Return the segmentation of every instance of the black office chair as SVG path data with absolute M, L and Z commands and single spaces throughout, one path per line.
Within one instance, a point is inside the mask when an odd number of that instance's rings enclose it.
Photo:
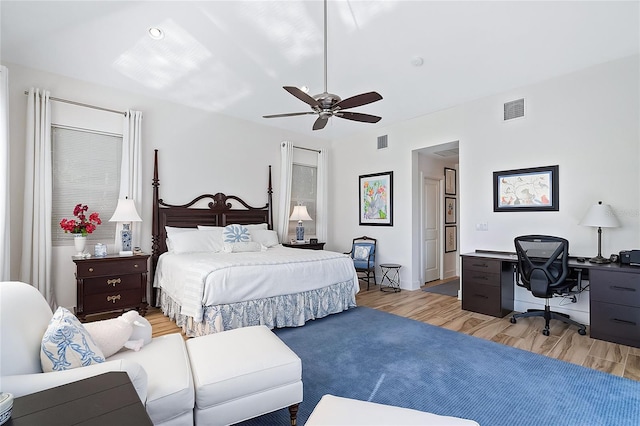
M 373 284 L 376 285 L 375 268 L 376 244 L 378 240 L 365 236 L 353 239 L 351 251 L 347 252 L 353 260 L 355 269 L 357 273 L 364 273 L 364 276 L 358 275 L 359 280 L 366 278 L 367 282 L 367 290 L 369 290 L 370 280 L 373 277 Z
M 552 318 L 577 326 L 579 334 L 586 335 L 586 326 L 571 319 L 568 315 L 550 310 L 549 299 L 555 295 L 565 296 L 574 295 L 581 290 L 581 272 L 572 275 L 568 265 L 569 247 L 568 240 L 558 237 L 539 235 L 527 235 L 514 238 L 514 242 L 518 260 L 516 272 L 516 284 L 529 290 L 536 297 L 545 299 L 545 310 L 539 310 L 531 309 L 524 313 L 514 314 L 511 319 L 511 323 L 516 323 L 517 318 L 536 316 L 542 316 L 545 320 L 545 327 L 542 332 L 545 336 L 549 336 L 549 323 Z

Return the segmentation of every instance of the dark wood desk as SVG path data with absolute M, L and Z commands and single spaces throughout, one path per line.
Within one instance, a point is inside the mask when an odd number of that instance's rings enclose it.
M 590 337 L 640 348 L 640 267 L 615 263 L 603 264 L 595 264 L 588 261 L 578 263 L 574 256 L 569 259 L 569 268 L 582 270 L 583 280 L 588 280 Z M 513 311 L 514 303 L 514 270 L 517 259 L 516 253 L 477 250 L 475 253 L 462 254 L 462 309 L 498 317 L 503 317 Z
M 21 397 L 15 398 L 11 418 L 5 426 L 62 426 L 73 425 L 102 426 L 125 425 L 136 426 L 153 425 L 128 376 L 125 372 L 110 372 L 89 378 Z

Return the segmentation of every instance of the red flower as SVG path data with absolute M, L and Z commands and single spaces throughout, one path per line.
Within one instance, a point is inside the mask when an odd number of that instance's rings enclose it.
M 88 221 L 85 214 L 88 210 L 88 205 L 77 204 L 73 211 L 73 215 L 78 219 L 62 219 L 60 222 L 60 226 L 66 233 L 68 232 L 85 236 L 93 232 L 97 226 L 101 224 L 101 220 L 97 212 L 90 213 Z

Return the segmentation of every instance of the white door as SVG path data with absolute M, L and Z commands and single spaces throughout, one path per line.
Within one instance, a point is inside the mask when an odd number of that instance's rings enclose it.
M 440 279 L 440 245 L 439 241 L 440 229 L 440 184 L 439 180 L 424 178 L 423 211 L 423 222 L 424 226 L 423 233 L 424 239 L 423 243 L 424 267 L 424 281 L 428 282 Z

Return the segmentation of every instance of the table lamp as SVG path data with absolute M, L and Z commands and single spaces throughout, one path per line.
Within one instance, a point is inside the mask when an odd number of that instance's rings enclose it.
M 124 199 L 119 199 L 114 213 L 109 222 L 117 222 L 122 223 L 121 237 L 122 245 L 121 250 L 119 254 L 124 256 L 134 254 L 131 247 L 132 237 L 132 232 L 130 228 L 130 222 L 141 222 L 142 220 L 138 214 L 135 205 L 134 200 L 126 198 Z
M 603 257 L 601 253 L 601 243 L 602 227 L 618 227 L 619 223 L 610 205 L 604 205 L 601 200 L 596 204 L 592 205 L 579 224 L 585 226 L 598 227 L 598 256 L 589 259 L 589 262 L 599 264 L 610 263 L 609 259 Z
M 308 221 L 312 220 L 308 213 L 306 206 L 302 205 L 298 205 L 293 207 L 294 208 L 292 213 L 290 217 L 290 221 L 298 221 L 296 228 L 296 240 L 299 244 L 304 242 L 304 232 L 303 221 Z

